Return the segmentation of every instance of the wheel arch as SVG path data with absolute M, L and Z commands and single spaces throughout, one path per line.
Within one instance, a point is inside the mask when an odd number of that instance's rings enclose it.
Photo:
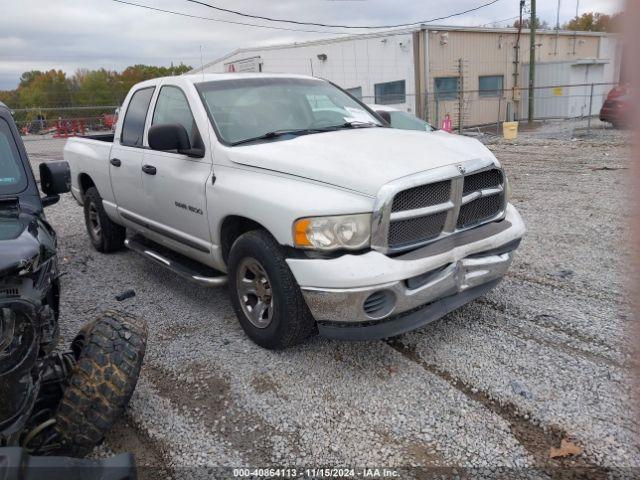
M 80 193 L 83 199 L 87 190 L 92 187 L 96 187 L 97 188 L 95 183 L 89 174 L 83 172 L 78 175 L 78 184 L 80 188 Z
M 233 244 L 238 237 L 247 232 L 254 230 L 262 230 L 271 234 L 265 226 L 258 222 L 248 217 L 239 215 L 229 215 L 223 219 L 220 229 L 220 243 L 222 258 L 226 266 L 229 254 L 229 253 Z

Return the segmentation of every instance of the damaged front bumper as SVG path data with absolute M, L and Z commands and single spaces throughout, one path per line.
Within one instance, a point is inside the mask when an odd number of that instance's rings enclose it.
M 358 255 L 346 255 L 333 259 L 287 259 L 288 263 L 302 290 L 305 300 L 318 324 L 320 334 L 335 338 L 359 340 L 391 337 L 418 328 L 481 296 L 496 285 L 506 273 L 512 261 L 514 252 L 526 230 L 521 218 L 514 206 L 509 205 L 504 220 L 475 228 L 403 255 L 392 257 L 373 251 Z

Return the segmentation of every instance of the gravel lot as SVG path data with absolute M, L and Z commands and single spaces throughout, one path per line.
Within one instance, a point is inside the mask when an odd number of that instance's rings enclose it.
M 544 473 L 554 476 L 569 466 L 591 468 L 594 475 L 604 475 L 609 467 L 640 467 L 640 453 L 631 392 L 632 314 L 625 280 L 629 279 L 630 235 L 625 219 L 629 210 L 629 134 L 599 127 L 588 137 L 581 123 L 553 121 L 510 142 L 491 136 L 482 137 L 506 168 L 513 186 L 513 202 L 522 214 L 529 230 L 508 276 L 495 291 L 424 328 L 391 341 L 348 343 L 316 338 L 299 347 L 282 352 L 263 351 L 243 335 L 224 290 L 210 290 L 188 284 L 129 251 L 103 256 L 92 249 L 85 233 L 81 209 L 69 195 L 46 212 L 59 234 L 63 287 L 63 334 L 70 340 L 81 324 L 108 307 L 125 309 L 148 320 L 151 334 L 143 373 L 126 415 L 95 454 L 133 451 L 142 465 L 165 466 L 168 476 L 187 466 L 391 466 L 528 468 L 533 477 Z M 26 141 L 33 163 L 62 156 L 63 140 Z M 551 460 L 548 449 L 559 446 L 561 439 L 570 439 L 584 450 L 579 456 Z M 135 289 L 136 297 L 118 303 L 113 297 L 127 289 Z

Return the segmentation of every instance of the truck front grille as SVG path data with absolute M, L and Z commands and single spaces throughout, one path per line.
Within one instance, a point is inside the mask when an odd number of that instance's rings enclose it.
M 503 175 L 501 170 L 496 169 L 489 170 L 469 175 L 464 178 L 464 182 L 463 195 L 479 190 L 498 187 L 502 185 L 503 181 Z
M 451 181 L 447 180 L 427 185 L 423 185 L 402 191 L 395 195 L 392 206 L 392 211 L 403 211 L 427 207 L 445 202 L 450 198 Z
M 492 164 L 488 168 L 483 164 L 470 172 L 453 176 L 451 167 L 445 167 L 445 172 L 450 174 L 450 178 L 442 179 L 404 189 L 398 189 L 386 200 L 390 207 L 380 224 L 388 225 L 383 235 L 376 237 L 383 240 L 382 244 L 374 245 L 390 252 L 402 251 L 428 243 L 450 234 L 496 220 L 505 212 L 505 183 L 503 171 Z
M 471 227 L 481 223 L 494 217 L 502 211 L 504 204 L 504 199 L 502 194 L 483 197 L 461 206 L 456 225 L 458 229 L 462 229 Z
M 415 243 L 431 239 L 440 235 L 443 230 L 447 216 L 447 212 L 440 212 L 435 214 L 404 220 L 395 221 L 390 224 L 389 235 L 389 244 L 398 247 Z

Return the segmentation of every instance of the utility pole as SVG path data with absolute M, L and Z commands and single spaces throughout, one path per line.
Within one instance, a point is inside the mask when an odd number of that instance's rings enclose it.
M 577 54 L 576 53 L 577 33 L 577 28 L 574 32 L 573 39 L 573 55 Z M 576 16 L 575 14 L 576 22 L 579 18 L 579 0 L 576 0 Z
M 461 57 L 458 61 L 458 71 L 459 75 L 458 88 L 458 128 L 459 134 L 462 134 L 464 117 L 463 118 L 464 108 L 464 69 L 463 60 Z
M 529 87 L 528 110 L 528 123 L 532 125 L 534 118 L 534 93 L 535 71 L 535 51 L 536 47 L 535 43 L 536 25 L 537 18 L 536 17 L 536 0 L 531 0 L 530 34 L 530 47 L 529 70 Z
M 525 4 L 525 0 L 520 0 L 519 7 L 520 7 L 517 37 L 514 49 L 514 66 L 513 81 L 512 98 L 514 106 L 514 117 L 516 121 L 519 117 L 520 109 L 520 99 L 521 93 L 519 85 L 520 52 L 520 43 L 523 19 L 523 11 Z M 506 121 L 512 121 L 512 118 L 507 117 Z M 506 110 L 509 110 L 508 105 Z
M 560 31 L 560 12 L 561 0 L 557 0 L 557 7 L 556 30 L 555 42 L 554 51 L 554 55 L 557 55 L 558 53 L 559 29 Z

